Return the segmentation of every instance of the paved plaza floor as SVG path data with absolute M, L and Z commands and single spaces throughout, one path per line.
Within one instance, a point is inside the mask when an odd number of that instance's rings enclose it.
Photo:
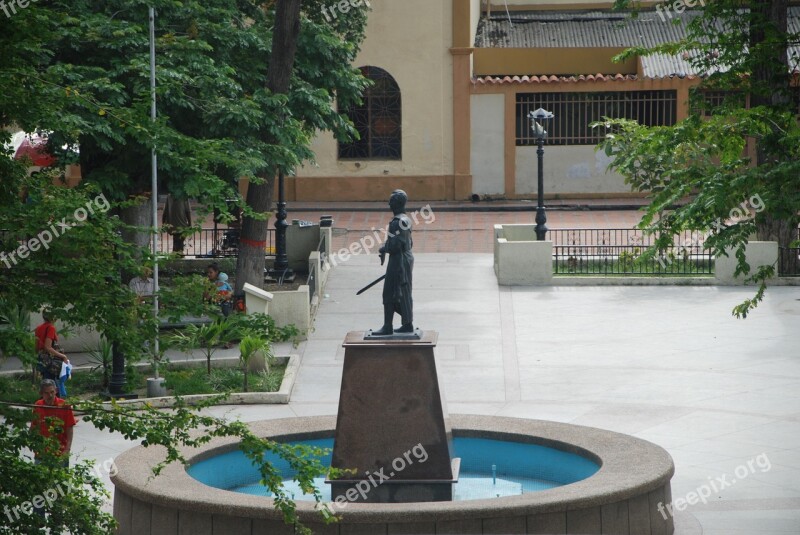
M 708 496 L 677 514 L 677 534 L 736 535 L 774 535 L 800 532 L 800 287 L 770 287 L 764 302 L 746 321 L 731 317 L 731 307 L 754 294 L 753 287 L 499 287 L 494 278 L 491 253 L 417 253 L 414 273 L 415 322 L 421 329 L 438 331 L 437 361 L 450 413 L 482 414 L 558 421 L 613 430 L 649 440 L 666 448 L 675 461 L 676 473 L 672 481 L 673 500 L 692 498 L 692 492 Z M 211 412 L 248 421 L 336 413 L 343 358 L 342 341 L 348 331 L 380 327 L 381 320 L 380 287 L 357 297 L 355 291 L 383 273 L 376 256 L 361 255 L 339 264 L 330 276 L 309 340 L 296 349 L 303 359 L 290 404 L 278 406 L 218 407 Z M 106 461 L 134 444 L 81 423 L 76 428 L 73 451 L 81 457 Z

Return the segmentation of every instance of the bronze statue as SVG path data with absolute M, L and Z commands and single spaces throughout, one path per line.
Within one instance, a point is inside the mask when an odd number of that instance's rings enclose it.
M 389 257 L 383 287 L 384 324 L 380 329 L 371 333 L 375 336 L 387 336 L 396 333 L 413 333 L 412 275 L 414 260 L 412 252 L 411 221 L 405 213 L 405 209 L 408 197 L 404 190 L 395 190 L 388 201 L 394 216 L 389 225 L 387 239 L 379 251 L 382 266 L 388 253 Z M 393 318 L 395 313 L 399 314 L 402 320 L 401 327 L 397 329 L 393 329 Z

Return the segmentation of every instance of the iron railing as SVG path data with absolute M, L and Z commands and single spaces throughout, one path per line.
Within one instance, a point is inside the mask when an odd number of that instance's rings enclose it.
M 233 228 L 223 229 L 203 229 L 185 238 L 183 252 L 184 256 L 200 258 L 221 258 L 238 256 L 238 250 L 241 230 Z M 179 252 L 173 250 L 173 238 L 170 234 L 162 233 L 159 240 L 159 249 L 161 253 Z M 270 257 L 275 256 L 275 229 L 267 229 L 267 244 L 265 248 L 265 256 Z
M 780 247 L 779 252 L 778 270 L 779 276 L 790 277 L 800 277 L 800 248 L 786 247 L 788 248 Z M 800 240 L 800 227 L 798 227 L 794 240 Z
M 627 275 L 708 276 L 713 275 L 714 258 L 711 252 L 703 248 L 704 236 L 696 232 L 684 232 L 673 239 L 673 247 L 648 258 L 643 254 L 654 243 L 655 237 L 637 229 L 549 229 L 546 238 L 553 241 L 554 259 L 554 275 Z
M 782 246 L 779 250 L 779 276 L 788 277 L 800 277 L 800 248 L 784 248 Z

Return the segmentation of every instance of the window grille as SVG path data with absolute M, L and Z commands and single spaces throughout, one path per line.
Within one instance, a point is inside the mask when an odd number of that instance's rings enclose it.
M 520 146 L 535 145 L 536 141 L 530 126 L 529 113 L 541 107 L 556 114 L 554 118 L 543 125 L 548 132 L 547 145 L 594 145 L 600 143 L 605 135 L 604 129 L 593 129 L 588 125 L 605 117 L 631 119 L 648 126 L 672 126 L 676 123 L 677 92 L 673 90 L 654 90 L 648 91 L 602 92 L 530 93 L 517 95 L 516 116 L 516 144 Z

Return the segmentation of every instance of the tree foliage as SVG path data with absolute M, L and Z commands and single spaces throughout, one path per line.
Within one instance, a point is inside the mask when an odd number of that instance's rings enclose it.
M 366 11 L 358 10 L 328 22 L 322 14 L 323 0 L 303 1 L 295 57 L 287 93 L 276 94 L 266 86 L 272 66 L 276 3 L 247 0 L 74 0 L 40 0 L 16 11 L 12 17 L 0 16 L 0 168 L 0 253 L 16 253 L 15 260 L 0 264 L 0 299 L 32 312 L 46 304 L 54 308 L 57 317 L 71 324 L 100 326 L 109 340 L 124 344 L 129 355 L 142 345 L 141 334 L 149 331 L 138 323 L 148 316 L 122 281 L 122 273 L 136 273 L 148 254 L 121 236 L 135 230 L 125 216 L 128 210 L 141 210 L 148 200 L 150 151 L 155 147 L 159 153 L 159 173 L 169 192 L 201 199 L 209 209 L 227 210 L 224 199 L 233 195 L 238 177 L 270 181 L 278 168 L 289 174 L 303 162 L 314 159 L 310 144 L 317 130 L 329 130 L 342 140 L 356 134 L 351 124 L 333 105 L 336 99 L 343 107 L 358 99 L 367 82 L 352 65 L 364 33 Z M 328 471 L 307 457 L 310 450 L 286 446 L 253 436 L 244 424 L 207 418 L 182 405 L 168 413 L 151 410 L 135 412 L 116 407 L 110 411 L 86 401 L 74 405 L 98 428 L 119 431 L 128 438 L 167 448 L 166 462 L 180 460 L 179 446 L 201 444 L 215 436 L 238 436 L 247 455 L 257 463 L 263 478 L 290 525 L 296 522 L 293 502 L 281 487 L 281 476 L 263 459 L 266 451 L 278 452 L 296 470 L 302 488 L 320 498 L 312 479 Z M 4 472 L 0 504 L 39 494 L 47 484 L 82 480 L 87 469 L 53 470 L 19 459 L 20 450 L 39 447 L 36 436 L 26 431 L 29 415 L 2 407 L 5 424 L 0 430 Z M 53 532 L 108 533 L 112 519 L 100 511 L 100 482 L 89 479 L 89 489 L 64 502 L 62 519 L 47 517 Z M 11 159 L 7 146 L 9 129 L 44 132 L 59 164 L 50 172 L 28 177 L 25 163 Z M 159 119 L 150 122 L 148 9 L 155 6 Z M 65 165 L 80 162 L 84 181 L 74 190 L 54 185 Z M 60 233 L 49 245 L 33 251 L 30 240 L 55 227 Z M 28 514 L 26 523 L 10 525 L 10 532 L 37 532 L 40 522 Z M 76 217 L 100 196 L 112 207 Z M 270 205 L 259 208 L 242 207 L 250 218 L 265 218 Z M 24 257 L 19 248 L 31 249 Z
M 719 256 L 734 251 L 738 261 L 736 272 L 761 285 L 755 297 L 733 309 L 736 316 L 745 318 L 763 297 L 767 279 L 784 266 L 768 266 L 753 273 L 745 259 L 745 246 L 752 237 L 777 241 L 782 248 L 788 248 L 797 237 L 800 208 L 800 131 L 797 120 L 798 93 L 790 75 L 800 60 L 789 52 L 800 36 L 787 29 L 787 6 L 784 0 L 751 3 L 749 10 L 733 0 L 706 3 L 702 10 L 689 17 L 673 19 L 674 24 L 685 24 L 685 38 L 679 43 L 667 43 L 651 49 L 636 47 L 625 51 L 620 58 L 658 53 L 682 56 L 702 78 L 691 94 L 689 117 L 672 127 L 646 127 L 627 120 L 609 120 L 594 126 L 608 128 L 607 139 L 597 147 L 612 158 L 610 167 L 623 175 L 634 190 L 648 193 L 651 199 L 640 226 L 658 235 L 657 251 L 672 246 L 672 237 L 687 229 L 708 234 L 704 244 Z M 716 92 L 724 98 L 708 99 L 708 91 Z M 629 7 L 627 0 L 618 0 L 617 7 Z M 752 199 L 758 199 L 762 206 L 753 206 Z
M 200 414 L 202 410 L 222 400 L 222 396 L 190 408 L 180 401 L 169 413 L 146 407 L 142 410 L 115 405 L 111 409 L 92 401 L 78 401 L 72 406 L 81 416 L 82 424 L 121 433 L 126 439 L 139 441 L 146 447 L 162 446 L 164 450 L 164 460 L 152 468 L 156 477 L 166 465 L 175 462 L 185 462 L 184 449 L 203 445 L 218 437 L 234 437 L 240 439 L 240 448 L 259 470 L 264 485 L 273 493 L 275 507 L 283 512 L 286 523 L 295 527 L 297 533 L 310 533 L 297 519 L 293 497 L 282 487 L 283 474 L 265 459 L 268 453 L 276 454 L 288 463 L 303 491 L 321 502 L 322 496 L 312 481 L 331 472 L 318 460 L 325 452 L 309 446 L 285 444 L 255 436 L 246 424 L 236 421 L 232 422 Z M 6 422 L 0 429 L 0 455 L 3 461 L 4 476 L 0 482 L 0 507 L 18 507 L 20 518 L 12 511 L 12 522 L 0 522 L 0 533 L 40 533 L 40 527 L 49 527 L 54 534 L 68 531 L 73 534 L 104 535 L 113 532 L 114 518 L 101 510 L 107 494 L 90 463 L 83 462 L 65 470 L 54 455 L 40 454 L 41 464 L 33 464 L 29 458 L 19 456 L 21 450 L 45 451 L 48 441 L 29 429 L 31 412 L 0 405 L 0 411 Z M 20 511 L 19 506 L 60 486 L 70 489 L 63 498 L 45 508 L 48 515 L 44 519 L 32 511 Z

